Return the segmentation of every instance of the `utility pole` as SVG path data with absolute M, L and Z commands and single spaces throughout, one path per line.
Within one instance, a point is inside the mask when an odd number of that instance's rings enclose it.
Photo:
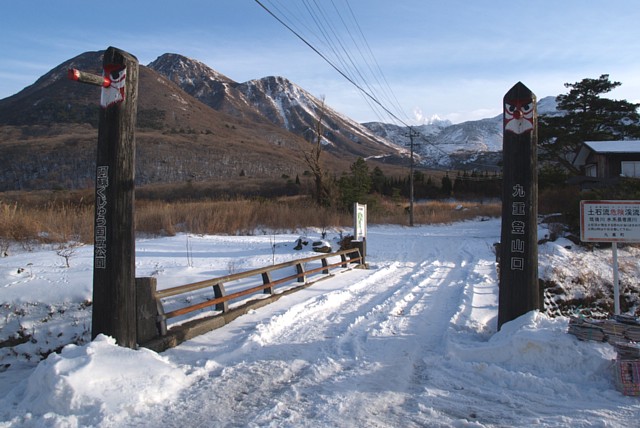
M 409 224 L 412 228 L 414 225 L 414 136 L 420 135 L 409 126 L 409 132 L 404 136 L 409 137 L 410 141 L 410 194 L 409 198 L 410 204 L 409 220 Z

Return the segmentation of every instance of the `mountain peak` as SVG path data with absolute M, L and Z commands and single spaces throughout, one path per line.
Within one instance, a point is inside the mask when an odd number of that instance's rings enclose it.
M 167 77 L 185 89 L 185 86 L 197 86 L 196 82 L 203 81 L 227 83 L 231 84 L 235 82 L 223 74 L 216 71 L 200 61 L 175 53 L 165 53 L 152 62 L 148 64 L 148 67 Z
M 269 123 L 285 129 L 308 141 L 310 130 L 314 129 L 322 111 L 322 124 L 325 129 L 324 138 L 336 153 L 366 157 L 373 156 L 395 158 L 403 156 L 403 151 L 383 138 L 375 135 L 363 126 L 339 114 L 292 81 L 282 76 L 268 76 L 241 83 L 237 83 L 214 71 L 198 61 L 174 54 L 165 54 L 148 66 L 173 81 L 185 91 L 212 108 L 234 116 L 263 123 Z M 210 78 L 215 75 L 223 77 Z
M 539 115 L 543 115 L 554 116 L 562 114 L 557 108 L 557 102 L 555 96 L 549 96 L 539 99 L 537 105 L 537 111 Z
M 435 114 L 429 117 L 424 115 L 420 108 L 414 110 L 414 115 L 417 122 L 419 122 L 420 126 L 431 126 L 444 127 L 449 126 L 452 124 L 450 120 L 445 119 L 441 119 L 437 114 Z

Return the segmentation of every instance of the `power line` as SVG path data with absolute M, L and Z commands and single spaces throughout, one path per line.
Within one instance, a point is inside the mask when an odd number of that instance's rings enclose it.
M 378 98 L 362 87 L 363 86 L 354 80 L 356 79 L 350 76 L 340 68 L 324 54 L 308 41 L 299 33 L 273 12 L 259 0 L 253 0 L 282 25 L 286 28 L 311 49 L 348 81 L 353 85 L 363 94 L 372 101 L 384 111 L 396 120 L 405 126 L 411 128 L 405 121 L 401 119 L 381 102 Z
M 345 0 L 346 5 L 352 18 L 358 33 L 360 36 L 363 42 L 367 52 L 372 61 L 375 66 L 375 70 L 374 71 L 370 65 L 369 68 L 377 82 L 379 86 L 384 92 L 388 92 L 386 95 L 388 101 L 396 105 L 394 106 L 405 118 L 407 116 L 390 86 L 376 59 L 370 46 L 368 43 L 363 31 L 351 6 L 347 0 Z M 383 84 L 376 78 L 376 69 L 381 78 L 384 84 Z M 367 63 L 365 58 L 365 63 Z
M 338 19 L 331 19 L 329 10 L 324 10 L 317 0 L 301 0 L 298 5 L 302 3 L 303 7 L 298 8 L 306 10 L 305 16 L 310 16 L 312 21 L 312 25 L 301 24 L 304 29 L 316 37 L 317 41 L 326 47 L 328 51 L 325 55 L 332 54 L 335 63 L 342 67 L 342 71 L 379 100 L 382 100 L 365 76 L 365 71 L 358 66 L 360 60 L 364 61 L 376 82 L 384 89 L 370 64 L 358 39 L 356 31 L 352 31 L 353 24 L 348 23 L 336 4 L 334 0 L 331 3 Z M 383 122 L 380 108 L 362 93 L 358 92 L 376 115 Z M 340 22 L 349 38 L 344 41 L 339 35 L 338 28 Z M 350 39 L 360 58 L 350 52 L 348 40 Z M 360 25 L 352 12 L 353 20 L 356 28 Z M 364 36 L 360 30 L 361 37 L 365 46 L 368 45 Z M 278 9 L 275 4 L 278 0 L 269 0 Z M 317 28 L 317 33 L 312 29 L 311 25 Z M 344 0 L 349 9 L 348 0 Z M 302 23 L 304 18 L 297 20 Z M 286 14 L 282 19 L 287 20 Z M 370 57 L 375 61 L 371 52 Z M 380 72 L 384 81 L 384 75 Z
M 305 23 L 304 19 L 276 0 L 268 0 L 282 17 L 275 13 L 260 0 L 254 0 L 258 5 L 311 49 L 349 82 L 359 90 L 364 99 L 380 119 L 378 108 L 407 128 L 411 142 L 411 161 L 413 167 L 413 150 L 414 146 L 413 137 L 419 136 L 422 141 L 445 156 L 450 156 L 447 152 L 433 143 L 422 133 L 414 127 L 408 124 L 382 102 L 379 94 L 375 91 L 344 42 L 340 38 L 336 27 L 317 0 L 301 0 L 302 7 L 297 1 L 298 11 L 304 11 L 311 17 L 315 30 Z M 344 0 L 353 22 L 353 32 L 347 21 L 340 12 L 335 1 L 331 0 L 331 4 L 357 52 L 380 89 L 384 98 L 391 105 L 403 116 L 407 117 L 380 68 L 353 11 L 348 0 Z M 329 52 L 335 59 L 331 59 L 311 42 L 301 34 L 303 29 L 307 31 L 326 47 Z M 469 162 L 479 167 L 495 167 L 492 165 L 485 165 L 478 162 Z M 362 44 L 357 40 L 362 39 Z

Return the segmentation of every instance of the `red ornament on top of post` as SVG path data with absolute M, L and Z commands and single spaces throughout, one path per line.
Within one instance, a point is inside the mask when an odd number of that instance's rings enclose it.
M 103 87 L 102 88 L 100 103 L 101 108 L 107 108 L 125 100 L 126 66 L 119 64 L 108 64 L 103 67 L 103 75 L 101 76 L 94 74 L 81 71 L 77 69 L 69 69 L 67 75 L 68 79 L 79 82 Z
M 104 70 L 103 74 L 105 81 L 107 80 L 111 83 L 107 86 L 103 86 L 100 103 L 101 107 L 106 108 L 114 104 L 124 101 L 125 97 L 126 67 L 122 65 L 114 64 L 109 64 L 104 66 Z

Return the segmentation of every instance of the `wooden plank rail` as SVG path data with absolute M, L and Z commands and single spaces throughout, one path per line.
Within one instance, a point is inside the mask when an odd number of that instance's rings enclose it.
M 221 326 L 240 315 L 253 307 L 258 307 L 276 300 L 281 296 L 308 286 L 314 282 L 330 275 L 330 269 L 339 267 L 348 268 L 351 262 L 363 266 L 364 260 L 358 247 L 331 253 L 327 253 L 233 274 L 156 291 L 156 278 L 138 278 L 138 343 L 146 347 L 160 351 L 176 345 L 182 341 Z M 178 308 L 165 313 L 162 299 L 212 287 L 215 297 L 199 303 Z M 195 320 L 167 329 L 167 320 L 213 306 L 220 313 L 203 319 Z M 225 284 L 242 279 L 249 278 L 259 276 L 263 283 L 230 293 L 225 291 Z M 229 309 L 229 302 L 258 292 L 269 293 L 269 297 L 248 301 L 239 308 Z M 296 267 L 296 273 L 273 281 L 271 276 L 272 272 L 292 267 Z M 288 283 L 299 283 L 296 287 L 281 293 L 274 293 L 275 286 Z M 321 265 L 305 271 L 305 264 L 321 260 Z M 320 273 L 325 276 L 317 277 L 312 281 L 308 281 L 307 276 Z M 340 261 L 331 263 L 327 262 L 330 257 L 340 257 Z

